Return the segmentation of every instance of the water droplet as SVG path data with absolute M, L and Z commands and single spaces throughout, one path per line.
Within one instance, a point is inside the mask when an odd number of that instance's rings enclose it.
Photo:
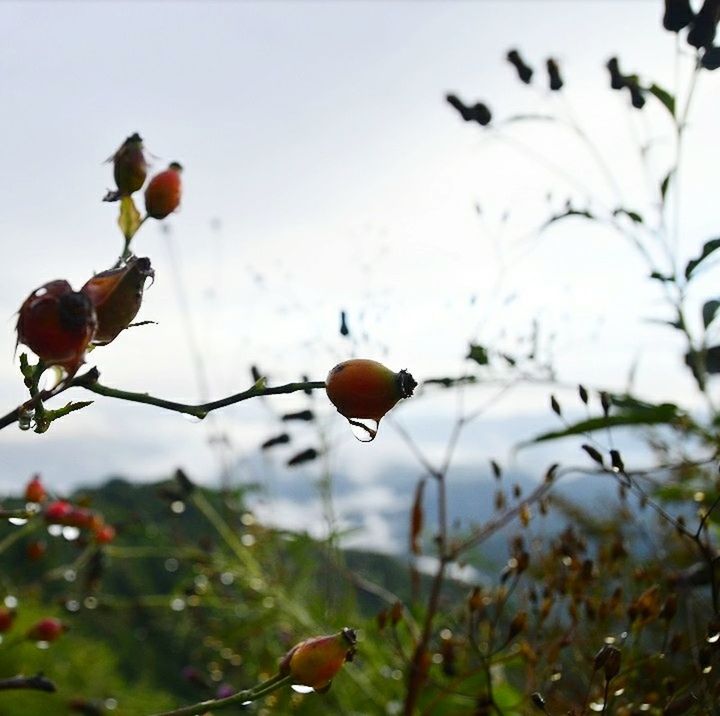
M 61 535 L 63 529 L 61 525 L 53 524 L 48 526 L 47 530 L 50 535 L 54 537 L 57 537 Z
M 591 702 L 589 705 L 590 709 L 595 712 L 602 712 L 604 708 L 604 706 L 603 702 Z
M 702 669 L 702 673 L 705 674 L 709 674 L 712 670 L 712 665 L 708 665 Z
M 624 688 L 619 688 L 614 691 L 614 696 L 620 696 L 624 694 L 625 690 Z
M 222 584 L 227 586 L 232 584 L 234 581 L 234 575 L 230 572 L 223 572 L 220 576 L 220 580 Z
M 97 608 L 98 604 L 98 599 L 92 596 L 89 596 L 84 599 L 83 603 L 85 607 L 90 610 Z
M 73 541 L 77 539 L 80 535 L 80 529 L 76 527 L 72 526 L 64 526 L 62 529 L 62 536 L 68 541 Z
M 614 644 L 616 642 L 616 638 L 613 636 L 609 636 L 605 637 L 604 642 L 605 644 L 610 645 Z
M 170 603 L 170 607 L 173 611 L 177 611 L 177 612 L 185 610 L 185 601 L 181 598 L 174 598 Z
M 77 575 L 75 570 L 71 569 L 67 569 L 64 573 L 63 576 L 66 582 L 74 582 L 76 579 Z
M 182 416 L 187 422 L 194 423 L 198 423 L 202 421 L 202 418 L 198 417 L 194 415 L 188 414 L 183 413 Z
M 8 519 L 9 523 L 16 526 L 22 526 L 26 524 L 27 524 L 28 520 L 24 518 L 14 517 L 12 517 Z
M 264 608 L 270 609 L 274 607 L 275 605 L 275 601 L 273 597 L 269 596 L 268 596 L 263 599 L 262 604 Z
M 710 634 L 706 639 L 707 642 L 711 644 L 717 643 L 720 639 L 720 633 L 715 632 L 717 633 Z
M 352 432 L 356 439 L 362 442 L 370 442 L 374 440 L 377 434 L 379 426 L 379 422 L 372 419 L 348 418 L 348 421 L 351 427 Z
M 113 698 L 109 698 L 105 700 L 104 704 L 106 709 L 109 710 L 114 710 L 116 709 L 118 705 L 118 701 Z
M 72 599 L 74 600 L 68 600 L 65 605 L 65 608 L 70 612 L 75 612 L 79 611 L 80 607 L 80 603 L 76 600 Z
M 561 671 L 557 671 L 550 675 L 550 681 L 555 682 L 559 681 L 562 677 L 562 673 Z
M 176 572 L 179 567 L 179 563 L 177 559 L 173 558 L 168 558 L 164 564 L 166 571 L 171 572 Z
M 245 701 L 240 704 L 242 706 L 247 706 L 252 704 L 252 701 L 248 700 L 249 701 Z
M 46 650 L 50 647 L 50 643 L 46 641 L 37 641 L 36 644 L 37 648 L 42 650 Z
M 41 510 L 41 506 L 37 503 L 28 502 L 25 506 L 25 510 L 30 514 L 38 514 Z
M 242 546 L 250 547 L 254 545 L 256 541 L 255 537 L 251 534 L 242 534 L 241 540 Z
M 16 597 L 12 595 L 5 596 L 4 602 L 5 606 L 9 609 L 13 609 L 17 607 L 18 601 Z
M 184 502 L 180 500 L 176 500 L 171 503 L 170 507 L 171 511 L 175 514 L 181 514 L 185 511 L 186 507 Z
M 311 693 L 314 691 L 313 687 L 298 684 L 294 684 L 290 687 L 296 692 L 302 694 L 306 694 Z

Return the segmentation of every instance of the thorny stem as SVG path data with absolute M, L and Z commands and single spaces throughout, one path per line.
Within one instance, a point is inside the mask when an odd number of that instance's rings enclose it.
M 159 398 L 146 393 L 132 392 L 103 385 L 98 382 L 99 373 L 95 367 L 83 374 L 64 381 L 53 389 L 40 391 L 32 398 L 0 418 L 0 430 L 18 421 L 22 414 L 32 410 L 41 403 L 73 387 L 80 387 L 97 394 L 126 401 L 146 404 L 189 415 L 202 419 L 210 412 L 254 397 L 270 395 L 287 394 L 307 390 L 315 390 L 325 388 L 325 383 L 321 381 L 291 383 L 273 387 L 268 387 L 260 383 L 245 391 L 217 400 L 199 404 L 187 404 Z
M 240 704 L 257 700 L 291 683 L 292 675 L 282 676 L 278 674 L 270 679 L 250 689 L 244 690 L 223 699 L 211 699 L 188 706 L 155 714 L 153 716 L 193 716 L 202 714 L 212 709 L 218 709 L 235 704 Z

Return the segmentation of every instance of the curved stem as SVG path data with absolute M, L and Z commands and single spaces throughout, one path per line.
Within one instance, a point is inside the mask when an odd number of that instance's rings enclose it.
M 192 716 L 204 713 L 212 709 L 218 709 L 235 704 L 240 704 L 257 700 L 291 683 L 292 677 L 279 674 L 251 689 L 241 691 L 222 699 L 211 699 L 188 706 L 169 711 L 158 713 L 152 716 Z
M 151 405 L 176 412 L 188 414 L 201 419 L 213 411 L 254 397 L 292 393 L 301 391 L 321 389 L 325 387 L 325 383 L 321 381 L 301 382 L 272 387 L 268 387 L 259 382 L 248 390 L 217 400 L 199 404 L 188 404 L 168 400 L 143 393 L 122 390 L 100 384 L 97 380 L 100 373 L 94 368 L 87 372 L 64 382 L 53 390 L 40 391 L 32 398 L 0 418 L 0 429 L 17 422 L 23 413 L 31 410 L 44 401 L 59 394 L 72 387 L 80 387 L 97 394 L 112 398 Z

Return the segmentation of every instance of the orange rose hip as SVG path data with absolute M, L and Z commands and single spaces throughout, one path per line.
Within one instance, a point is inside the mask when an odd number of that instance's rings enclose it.
M 330 400 L 341 414 L 350 419 L 365 419 L 379 421 L 400 400 L 411 396 L 417 384 L 412 375 L 405 370 L 396 373 L 380 363 L 369 359 L 352 359 L 336 365 L 330 372 L 326 381 L 326 391 Z

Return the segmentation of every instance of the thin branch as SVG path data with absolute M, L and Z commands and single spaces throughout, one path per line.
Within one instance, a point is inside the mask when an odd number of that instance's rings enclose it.
M 93 393 L 117 399 L 151 405 L 176 412 L 188 414 L 201 419 L 213 411 L 254 397 L 292 393 L 301 391 L 321 389 L 325 387 L 325 383 L 321 381 L 291 383 L 273 387 L 257 384 L 245 391 L 221 399 L 200 404 L 187 404 L 156 397 L 149 394 L 127 391 L 106 386 L 96 382 L 99 376 L 98 369 L 94 368 L 83 374 L 65 381 L 52 389 L 41 391 L 32 398 L 0 418 L 0 429 L 17 422 L 23 413 L 31 411 L 41 403 L 73 387 L 81 387 Z
M 28 677 L 20 675 L 0 680 L 0 690 L 22 689 L 33 690 L 37 690 L 52 693 L 57 690 L 56 685 L 41 673 L 39 673 L 34 676 Z
M 205 713 L 212 709 L 218 709 L 235 704 L 241 704 L 259 699 L 278 689 L 290 684 L 293 676 L 280 676 L 279 674 L 252 689 L 244 690 L 223 699 L 211 699 L 188 706 L 156 714 L 153 716 L 192 716 Z

